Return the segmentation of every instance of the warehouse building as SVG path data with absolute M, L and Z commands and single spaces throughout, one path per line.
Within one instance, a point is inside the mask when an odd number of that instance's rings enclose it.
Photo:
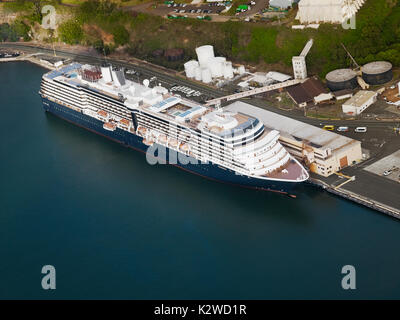
M 351 98 L 353 95 L 353 91 L 348 89 L 344 89 L 344 90 L 335 91 L 333 94 L 336 100 L 342 100 Z
M 290 97 L 299 107 L 303 107 L 307 106 L 307 104 L 311 103 L 315 103 L 315 98 L 327 93 L 327 91 L 319 80 L 315 78 L 311 78 L 300 84 L 293 86 L 287 88 L 287 91 Z
M 237 101 L 223 108 L 227 111 L 240 112 L 255 117 L 262 121 L 266 127 L 280 131 L 280 141 L 285 148 L 295 157 L 301 161 L 313 172 L 326 177 L 331 175 L 348 166 L 357 163 L 362 160 L 362 155 L 361 142 L 296 120 L 262 109 L 240 101 Z
M 342 107 L 343 113 L 351 115 L 358 115 L 360 114 L 371 105 L 377 101 L 377 93 L 373 91 L 361 90 L 343 104 Z

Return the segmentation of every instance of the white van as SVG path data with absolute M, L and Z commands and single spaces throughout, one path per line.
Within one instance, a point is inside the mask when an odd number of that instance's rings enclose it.
M 363 133 L 367 132 L 367 127 L 357 127 L 355 130 L 355 132 L 359 133 Z

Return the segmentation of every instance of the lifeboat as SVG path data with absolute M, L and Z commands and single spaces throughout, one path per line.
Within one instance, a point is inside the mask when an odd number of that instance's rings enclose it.
M 108 113 L 107 112 L 103 110 L 99 110 L 97 113 L 100 117 L 107 118 L 108 117 Z
M 178 146 L 178 140 L 177 140 L 173 138 L 172 137 L 169 141 L 169 146 L 175 148 Z
M 147 130 L 145 127 L 139 127 L 138 130 L 137 129 L 139 135 L 144 136 L 146 134 Z
M 114 131 L 116 129 L 116 125 L 115 123 L 107 122 L 103 124 L 103 128 L 106 130 L 110 131 Z
M 126 119 L 121 119 L 119 122 L 122 126 L 129 127 L 129 121 Z

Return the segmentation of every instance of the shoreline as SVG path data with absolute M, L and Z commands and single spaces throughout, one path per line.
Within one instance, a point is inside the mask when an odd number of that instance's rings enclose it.
M 310 185 L 326 191 L 329 193 L 342 198 L 359 204 L 369 208 L 376 211 L 383 213 L 389 216 L 400 220 L 400 210 L 396 208 L 386 205 L 378 201 L 373 201 L 372 199 L 368 199 L 359 194 L 357 194 L 348 190 L 343 189 L 339 188 L 334 188 L 328 184 L 318 179 L 314 178 L 310 178 L 306 183 Z
M 400 220 L 400 210 L 385 204 L 373 199 L 367 198 L 357 193 L 341 188 L 336 188 L 325 182 L 320 179 L 315 178 L 311 178 L 305 183 L 307 184 L 320 189 L 320 190 L 324 190 L 335 196 L 339 196 L 343 199 L 351 201 L 359 204 L 389 216 Z M 57 69 L 49 63 L 44 62 L 37 58 L 36 54 L 32 54 L 28 55 L 25 54 L 17 57 L 7 58 L 0 59 L 0 62 L 8 62 L 23 61 L 32 63 L 42 67 L 48 70 L 53 70 Z
M 21 56 L 9 58 L 2 58 L 1 57 L 0 62 L 4 63 L 9 62 L 19 62 L 17 61 L 29 62 L 37 65 L 49 70 L 53 70 L 57 69 L 55 67 L 41 61 L 37 58 L 33 56 L 19 55 Z

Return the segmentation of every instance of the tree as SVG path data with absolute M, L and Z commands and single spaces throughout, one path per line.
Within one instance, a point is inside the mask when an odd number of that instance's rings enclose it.
M 83 38 L 83 31 L 81 25 L 75 20 L 71 19 L 60 25 L 59 29 L 59 33 L 62 41 L 63 41 L 68 44 L 78 44 Z

